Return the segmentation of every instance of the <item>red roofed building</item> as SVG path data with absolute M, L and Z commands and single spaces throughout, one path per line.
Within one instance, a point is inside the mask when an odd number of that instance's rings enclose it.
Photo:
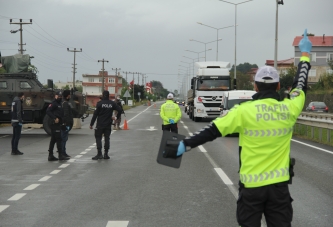
M 283 73 L 287 73 L 288 67 L 289 69 L 292 65 L 293 67 L 294 62 L 294 58 L 288 58 L 290 59 L 282 60 L 278 60 L 277 63 L 277 70 L 280 74 Z M 265 65 L 274 67 L 274 60 L 266 60 L 266 64 Z
M 309 81 L 308 79 L 309 84 L 313 84 L 317 82 L 322 74 L 332 71 L 328 65 L 328 60 L 333 60 L 333 36 L 328 36 L 322 35 L 324 36 L 307 36 L 312 43 L 312 47 L 310 59 L 311 59 L 311 69 L 309 73 Z M 294 64 L 297 66 L 300 60 L 301 54 L 298 45 L 303 36 L 295 37 L 292 45 L 294 46 Z
M 90 106 L 96 106 L 97 102 L 100 101 L 100 98 L 102 94 L 102 89 L 103 73 L 101 70 L 98 75 L 90 74 L 83 74 L 82 77 L 83 81 L 82 84 L 83 88 L 83 92 L 86 96 L 86 103 Z M 108 90 L 110 94 L 110 99 L 115 99 L 116 95 L 120 94 L 121 93 L 122 85 L 122 77 L 119 72 L 118 75 L 109 75 L 107 71 L 104 71 L 104 90 Z

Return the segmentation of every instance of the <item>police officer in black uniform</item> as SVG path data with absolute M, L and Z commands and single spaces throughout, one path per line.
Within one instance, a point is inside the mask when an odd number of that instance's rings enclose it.
M 63 116 L 64 114 L 62 106 L 62 91 L 56 92 L 55 99 L 49 106 L 46 111 L 46 113 L 53 121 L 52 120 L 51 131 L 51 138 L 49 146 L 49 152 L 48 161 L 67 160 L 70 158 L 63 155 L 62 148 L 61 131 L 61 127 L 63 120 Z M 53 155 L 53 151 L 55 143 L 57 144 L 57 147 L 59 155 L 59 159 L 57 158 Z
M 95 130 L 95 135 L 97 147 L 98 152 L 96 156 L 92 157 L 93 160 L 103 159 L 110 159 L 109 155 L 108 157 L 108 153 L 110 146 L 110 138 L 112 121 L 115 120 L 121 116 L 122 110 L 114 101 L 109 100 L 109 92 L 107 91 L 103 91 L 102 100 L 97 103 L 96 109 L 94 112 L 90 125 L 90 129 L 93 129 L 93 126 L 97 118 L 97 122 Z M 104 133 L 104 138 L 105 142 L 104 147 L 104 157 L 103 157 L 101 149 L 102 149 L 102 136 Z M 117 116 L 113 118 L 113 111 L 117 111 Z

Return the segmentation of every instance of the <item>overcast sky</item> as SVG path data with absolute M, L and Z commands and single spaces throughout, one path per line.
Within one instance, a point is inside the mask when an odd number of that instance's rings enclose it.
M 67 48 L 82 48 L 83 52 L 76 55 L 77 69 L 76 78 L 82 79 L 82 74 L 97 74 L 103 64 L 96 61 L 104 59 L 110 62 L 105 64 L 105 69 L 111 73 L 113 68 L 119 68 L 123 71 L 144 73 L 148 76 L 147 81 L 154 80 L 161 81 L 165 88 L 170 90 L 179 89 L 180 83 L 183 79 L 178 76 L 179 70 L 183 71 L 188 64 L 183 62 L 192 62 L 191 58 L 197 58 L 198 54 L 186 51 L 202 52 L 199 57 L 204 57 L 205 44 L 188 41 L 192 39 L 208 43 L 217 39 L 217 30 L 196 23 L 199 22 L 217 28 L 221 28 L 235 25 L 235 6 L 218 0 L 74 0 L 0 0 L 0 49 L 2 56 L 12 55 L 18 53 L 20 38 L 19 32 L 11 35 L 10 30 L 17 30 L 19 26 L 10 24 L 9 19 L 18 22 L 20 18 L 27 22 L 32 19 L 32 25 L 23 25 L 23 40 L 25 53 L 34 56 L 32 62 L 39 70 L 39 77 L 42 83 L 51 78 L 55 81 L 72 81 L 72 68 L 74 53 L 67 52 Z M 274 60 L 276 0 L 254 0 L 237 6 L 237 65 L 246 62 L 260 66 L 264 65 L 267 59 Z M 279 37 L 278 60 L 292 58 L 294 51 L 292 44 L 294 37 L 302 34 L 306 27 L 311 34 L 333 36 L 333 0 L 284 0 L 284 5 L 279 5 Z M 219 38 L 223 38 L 218 45 L 218 60 L 234 64 L 235 32 L 234 27 L 219 30 Z M 207 49 L 207 61 L 215 61 L 217 52 L 216 41 L 206 45 Z M 239 3 L 246 0 L 228 0 L 233 3 Z M 137 74 L 135 78 L 137 84 Z

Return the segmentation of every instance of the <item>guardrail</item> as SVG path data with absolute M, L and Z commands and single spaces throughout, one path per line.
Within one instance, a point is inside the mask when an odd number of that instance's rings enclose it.
M 333 145 L 333 114 L 321 113 L 302 112 L 298 118 L 294 130 L 294 132 L 300 135 L 305 136 L 319 142 L 323 142 L 328 144 Z

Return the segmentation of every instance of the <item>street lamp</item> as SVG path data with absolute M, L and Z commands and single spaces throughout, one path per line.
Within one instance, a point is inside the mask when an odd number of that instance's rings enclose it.
M 207 44 L 217 41 L 221 41 L 222 39 L 215 40 L 210 42 L 205 42 L 207 43 L 199 41 L 192 39 L 188 40 L 191 41 L 192 41 L 204 44 L 205 46 L 205 51 L 206 49 L 206 44 Z M 205 62 L 206 60 L 206 51 L 205 53 Z
M 184 50 L 186 51 L 194 53 L 197 53 L 198 55 L 198 61 L 200 59 L 199 54 L 205 52 L 205 61 L 206 59 L 206 51 L 212 50 L 213 49 L 208 49 L 206 50 L 205 48 L 205 51 L 199 52 L 197 52 L 189 50 Z
M 217 30 L 217 41 L 216 39 L 217 45 L 217 50 L 216 57 L 216 61 L 218 61 L 218 40 L 219 40 L 218 36 L 218 32 L 219 30 L 227 28 L 236 26 L 237 25 L 228 26 L 220 28 L 216 28 L 208 25 L 206 25 L 200 22 L 197 22 L 198 24 L 208 27 L 212 28 Z
M 283 0 L 276 0 L 276 18 L 275 35 L 275 45 L 274 62 L 274 68 L 277 69 L 277 57 L 278 41 L 278 6 L 279 4 L 284 5 Z
M 234 73 L 234 89 L 237 89 L 236 84 L 236 61 L 237 57 L 236 50 L 237 37 L 236 34 L 237 28 L 236 30 L 237 26 L 237 5 L 238 5 L 248 2 L 252 1 L 254 0 L 249 0 L 238 3 L 237 4 L 222 0 L 219 1 L 225 2 L 231 4 L 235 6 L 235 26 L 234 24 L 235 30 L 235 52 Z

